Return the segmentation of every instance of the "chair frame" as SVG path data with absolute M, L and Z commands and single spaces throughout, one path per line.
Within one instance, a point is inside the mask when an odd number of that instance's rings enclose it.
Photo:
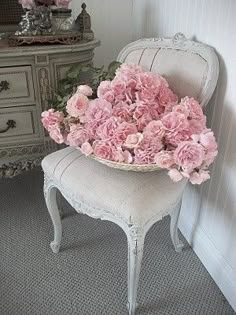
M 62 228 L 60 211 L 57 204 L 57 191 L 59 191 L 74 209 L 79 213 L 85 214 L 96 219 L 107 220 L 115 223 L 123 229 L 127 237 L 128 245 L 128 311 L 129 315 L 134 315 L 137 307 L 136 300 L 137 296 L 138 284 L 142 260 L 145 236 L 153 224 L 162 219 L 165 215 L 170 215 L 171 219 L 170 228 L 170 233 L 173 244 L 176 251 L 179 252 L 183 249 L 183 243 L 179 240 L 178 233 L 178 221 L 181 207 L 182 195 L 179 198 L 169 209 L 167 212 L 156 215 L 141 225 L 129 224 L 119 217 L 101 209 L 95 209 L 79 200 L 63 187 L 55 179 L 45 173 L 44 188 L 45 201 L 53 223 L 54 229 L 54 239 L 50 245 L 53 252 L 58 254 L 62 237 Z M 133 50 L 147 47 L 158 48 L 166 48 L 191 51 L 201 56 L 207 61 L 209 69 L 201 95 L 200 100 L 202 107 L 206 105 L 213 93 L 217 82 L 219 69 L 218 59 L 213 49 L 203 44 L 192 41 L 186 39 L 182 33 L 178 33 L 171 39 L 161 38 L 163 39 L 145 39 L 139 40 L 128 45 L 121 51 L 118 57 L 119 61 L 123 62 L 128 54 Z

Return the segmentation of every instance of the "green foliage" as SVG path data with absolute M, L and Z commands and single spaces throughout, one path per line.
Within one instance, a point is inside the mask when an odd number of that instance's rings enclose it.
M 93 90 L 93 94 L 92 98 L 97 98 L 97 89 L 101 81 L 108 80 L 112 80 L 115 76 L 116 69 L 122 64 L 116 61 L 113 61 L 108 67 L 106 71 L 103 67 L 95 67 L 90 64 L 77 64 L 72 66 L 67 72 L 65 78 L 59 81 L 58 86 L 58 90 L 53 93 L 53 98 L 50 103 L 51 103 L 51 107 L 57 110 L 61 111 L 65 111 L 66 104 L 69 98 L 76 92 L 78 85 L 83 84 L 89 85 Z

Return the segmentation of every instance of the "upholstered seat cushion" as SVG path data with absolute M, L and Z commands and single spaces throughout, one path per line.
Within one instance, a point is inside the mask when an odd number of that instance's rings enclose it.
M 165 171 L 158 171 L 145 173 L 119 170 L 110 168 L 90 158 L 83 155 L 75 148 L 69 147 L 53 153 L 44 158 L 42 162 L 43 169 L 46 175 L 53 180 L 56 185 L 58 185 L 62 193 L 66 196 L 66 192 L 75 200 L 79 201 L 86 205 L 93 208 L 98 212 L 102 210 L 122 218 L 129 224 L 137 224 L 141 225 L 145 223 L 152 217 L 159 214 L 161 218 L 174 205 L 179 201 L 187 181 L 182 181 L 178 183 L 172 182 Z

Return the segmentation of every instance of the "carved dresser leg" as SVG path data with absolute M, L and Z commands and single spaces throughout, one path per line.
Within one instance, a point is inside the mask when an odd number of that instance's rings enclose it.
M 51 185 L 48 185 L 47 181 L 45 179 L 44 191 L 45 199 L 47 207 L 53 223 L 54 229 L 54 241 L 50 243 L 51 248 L 54 253 L 58 253 L 59 252 L 62 235 L 62 228 L 61 219 L 59 211 L 57 204 L 57 188 Z
M 178 223 L 181 207 L 181 203 L 180 206 L 175 209 L 170 215 L 171 219 L 170 224 L 170 233 L 172 242 L 174 246 L 176 252 L 181 252 L 184 246 L 184 245 L 180 240 L 178 234 Z
M 129 315 L 134 315 L 137 305 L 136 303 L 138 287 L 139 278 L 140 274 L 143 251 L 145 235 L 140 231 L 138 229 L 132 228 L 131 234 L 128 238 L 128 306 L 127 304 Z

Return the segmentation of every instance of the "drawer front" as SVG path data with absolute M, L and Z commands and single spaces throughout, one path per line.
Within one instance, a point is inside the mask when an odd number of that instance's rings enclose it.
M 35 98 L 34 94 L 33 81 L 32 72 L 30 66 L 19 66 L 17 67 L 6 67 L 0 68 L 0 105 L 4 105 L 13 106 L 22 103 L 24 104 L 29 103 L 33 103 Z
M 35 108 L 30 106 L 24 107 L 16 108 L 15 107 L 13 111 L 12 108 L 0 110 L 0 143 L 4 142 L 13 141 L 17 141 L 26 140 L 38 136 L 38 131 L 36 119 L 36 113 Z

